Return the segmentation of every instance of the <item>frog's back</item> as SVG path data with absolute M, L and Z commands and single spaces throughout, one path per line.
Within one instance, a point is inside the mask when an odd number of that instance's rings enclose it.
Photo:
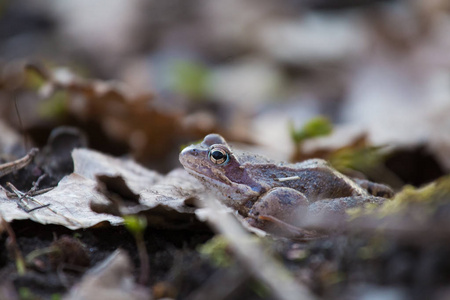
M 308 169 L 327 168 L 325 169 L 331 168 L 331 166 L 326 160 L 320 159 L 309 159 L 304 161 L 293 164 L 288 164 L 297 169 Z
M 239 162 L 241 165 L 262 164 L 275 164 L 275 161 L 272 160 L 266 157 L 261 155 L 243 151 L 238 150 L 234 150 L 234 154 L 238 157 Z
M 282 186 L 292 188 L 301 192 L 311 201 L 329 198 L 335 198 L 351 196 L 357 196 L 368 195 L 365 191 L 351 179 L 335 170 L 325 160 L 319 159 L 312 159 L 294 164 L 284 163 L 275 164 L 271 162 L 266 163 L 250 164 L 244 164 L 251 177 L 258 182 L 269 188 Z

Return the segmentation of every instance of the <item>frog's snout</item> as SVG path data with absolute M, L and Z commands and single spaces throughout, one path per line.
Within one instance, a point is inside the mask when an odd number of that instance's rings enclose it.
M 180 159 L 183 157 L 190 156 L 198 156 L 199 152 L 198 150 L 189 146 L 185 148 L 184 148 L 179 155 Z
M 179 155 L 179 161 L 180 161 L 182 165 L 187 166 L 185 165 L 189 164 L 189 161 L 196 158 L 199 154 L 199 150 L 194 148 L 190 146 L 188 146 L 181 151 Z

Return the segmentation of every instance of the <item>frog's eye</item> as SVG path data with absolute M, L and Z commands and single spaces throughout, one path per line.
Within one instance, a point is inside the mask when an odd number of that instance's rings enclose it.
M 229 155 L 225 150 L 221 149 L 211 149 L 209 152 L 209 158 L 213 163 L 218 165 L 222 165 L 228 162 L 229 160 Z

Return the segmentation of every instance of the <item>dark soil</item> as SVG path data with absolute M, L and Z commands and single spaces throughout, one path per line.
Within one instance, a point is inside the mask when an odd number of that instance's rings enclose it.
M 173 231 L 150 229 L 145 232 L 145 239 L 150 259 L 150 285 L 160 282 L 177 283 L 175 287 L 177 294 L 187 295 L 201 285 L 212 273 L 214 269 L 196 250 L 197 246 L 205 242 L 212 237 L 212 233 L 206 232 Z M 31 221 L 15 221 L 11 225 L 16 235 L 19 246 L 24 256 L 28 255 L 31 251 L 47 247 L 56 239 L 65 235 L 77 238 L 83 245 L 89 257 L 90 267 L 104 259 L 118 248 L 126 250 L 130 256 L 136 268 L 136 275 L 139 270 L 139 261 L 137 254 L 135 241 L 132 235 L 122 226 L 118 227 L 105 226 L 101 228 L 96 228 L 84 230 L 72 231 L 60 226 L 37 224 Z M 30 268 L 24 276 L 19 276 L 15 271 L 14 261 L 8 256 L 7 243 L 7 236 L 3 235 L 0 241 L 0 277 L 6 280 L 12 280 L 18 290 L 23 287 L 29 289 L 34 296 L 46 299 L 55 294 L 63 294 L 75 283 L 76 283 L 87 268 L 76 268 L 70 265 L 62 266 L 64 278 L 50 266 L 48 258 L 42 256 L 44 267 L 39 270 Z

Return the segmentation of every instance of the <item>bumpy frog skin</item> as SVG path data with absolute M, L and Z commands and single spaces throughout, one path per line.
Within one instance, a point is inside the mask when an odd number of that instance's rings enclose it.
M 198 179 L 208 188 L 215 192 L 220 200 L 226 205 L 235 209 L 248 220 L 251 225 L 264 229 L 267 222 L 262 221 L 257 216 L 267 216 L 290 223 L 296 223 L 292 219 L 299 218 L 301 209 L 319 201 L 324 199 L 328 203 L 332 200 L 337 200 L 338 205 L 353 206 L 360 202 L 367 202 L 375 196 L 388 197 L 393 194 L 389 187 L 364 180 L 353 180 L 333 169 L 326 161 L 319 159 L 313 159 L 294 164 L 278 163 L 264 157 L 250 153 L 236 150 L 230 148 L 224 138 L 216 134 L 209 134 L 204 139 L 202 143 L 188 146 L 181 152 L 179 158 L 181 163 L 187 171 Z

